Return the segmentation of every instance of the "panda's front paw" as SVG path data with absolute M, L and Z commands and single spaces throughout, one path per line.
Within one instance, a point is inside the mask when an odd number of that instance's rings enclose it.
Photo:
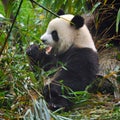
M 31 65 L 38 65 L 40 61 L 41 57 L 41 55 L 43 52 L 44 51 L 40 50 L 38 45 L 34 44 L 32 45 L 31 45 L 27 48 L 26 53 L 30 62 Z
M 39 52 L 39 46 L 35 44 L 31 45 L 27 48 L 26 53 L 28 57 L 32 57 L 32 58 L 36 57 L 36 56 Z

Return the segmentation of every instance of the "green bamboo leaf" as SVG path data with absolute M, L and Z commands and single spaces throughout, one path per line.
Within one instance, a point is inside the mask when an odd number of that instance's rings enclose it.
M 91 15 L 101 3 L 102 2 L 97 2 L 93 7 L 91 11 Z
M 120 28 L 119 29 L 120 17 L 120 8 L 117 14 L 116 25 L 116 33 L 118 33 L 118 32 Z

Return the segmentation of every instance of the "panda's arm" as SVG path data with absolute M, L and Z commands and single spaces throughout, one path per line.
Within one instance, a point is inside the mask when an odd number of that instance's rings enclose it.
M 38 46 L 39 45 L 32 44 L 34 45 L 31 45 L 28 49 L 27 47 L 26 53 L 29 59 L 31 68 L 34 72 L 35 66 L 36 66 L 40 67 L 44 69 L 46 71 L 52 68 L 52 66 L 53 68 L 56 62 L 56 57 L 52 55 L 47 55 L 45 52 L 45 50 L 40 50 Z

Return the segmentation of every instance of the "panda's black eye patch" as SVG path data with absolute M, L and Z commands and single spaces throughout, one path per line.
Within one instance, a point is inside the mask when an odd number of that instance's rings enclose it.
M 58 35 L 56 30 L 54 30 L 54 32 L 53 30 L 51 34 L 53 39 L 53 40 L 57 42 L 59 39 Z

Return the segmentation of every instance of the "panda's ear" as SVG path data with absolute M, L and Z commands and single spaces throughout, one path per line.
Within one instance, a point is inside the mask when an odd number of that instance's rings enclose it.
M 65 14 L 63 10 L 61 8 L 57 13 L 57 15 L 64 15 Z
M 73 26 L 77 29 L 78 29 L 84 25 L 84 18 L 79 15 L 75 15 L 71 21 L 70 25 L 71 24 Z

